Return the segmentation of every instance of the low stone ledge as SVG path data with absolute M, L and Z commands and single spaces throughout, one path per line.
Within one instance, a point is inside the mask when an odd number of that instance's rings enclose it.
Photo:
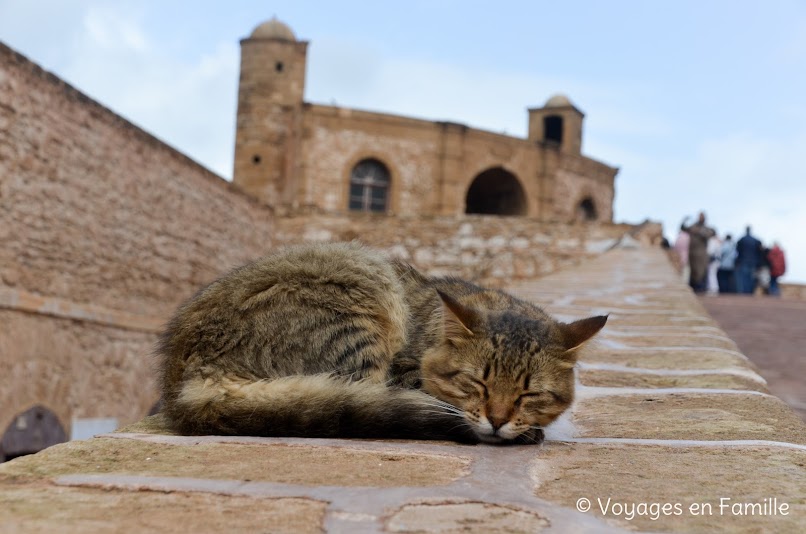
M 49 448 L 34 456 L 24 457 L 10 464 L 0 473 L 0 477 L 17 479 L 50 478 L 72 474 L 118 474 L 163 477 L 198 478 L 271 482 L 306 486 L 381 487 L 446 485 L 467 474 L 469 462 L 466 458 L 394 451 L 353 450 L 344 448 L 317 447 L 314 440 L 310 446 L 277 444 L 270 441 L 250 444 L 222 443 L 205 436 L 198 436 L 194 445 L 182 445 L 148 442 L 135 439 L 113 439 L 101 437 L 86 441 L 75 441 Z
M 799 418 L 785 403 L 773 396 L 724 389 L 721 394 L 708 393 L 706 389 L 699 393 L 685 390 L 671 390 L 635 394 L 626 388 L 623 395 L 596 396 L 581 399 L 575 408 L 573 420 L 582 437 L 634 438 L 677 440 L 772 440 L 806 445 L 806 427 Z M 590 395 L 584 391 L 579 396 Z
M 756 379 L 723 372 L 707 374 L 675 374 L 671 372 L 664 374 L 640 373 L 620 371 L 612 371 L 592 369 L 580 369 L 579 374 L 579 381 L 583 386 L 596 387 L 675 388 L 701 388 L 745 390 L 770 393 L 764 383 Z
M 723 370 L 727 372 L 736 371 L 741 372 L 746 371 L 755 372 L 755 367 L 740 353 L 723 349 L 705 348 L 657 348 L 609 349 L 594 351 L 584 351 L 581 355 L 580 361 L 584 362 L 609 364 L 646 369 L 673 370 Z
M 640 335 L 604 335 L 600 343 L 605 344 L 609 347 L 629 349 L 638 348 L 670 348 L 687 347 L 724 349 L 731 351 L 738 351 L 737 345 L 725 335 L 717 335 L 705 333 L 690 333 L 686 335 L 659 332 Z

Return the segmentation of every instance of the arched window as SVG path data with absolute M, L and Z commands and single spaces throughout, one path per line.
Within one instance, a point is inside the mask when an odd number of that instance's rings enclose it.
M 544 140 L 551 143 L 562 144 L 563 136 L 563 118 L 560 116 L 552 115 L 544 117 Z
M 597 220 L 598 216 L 596 208 L 592 198 L 586 197 L 579 203 L 578 208 L 578 219 L 585 221 L 593 221 Z
M 349 200 L 349 207 L 350 211 L 385 212 L 388 207 L 388 197 L 390 182 L 390 174 L 386 166 L 376 159 L 366 159 L 359 162 L 352 170 L 350 181 Z

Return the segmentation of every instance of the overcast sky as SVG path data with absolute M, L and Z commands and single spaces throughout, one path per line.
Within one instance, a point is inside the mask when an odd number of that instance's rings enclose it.
M 765 243 L 778 239 L 788 254 L 789 271 L 783 280 L 806 281 L 806 2 L 775 0 L 631 0 L 500 1 L 438 0 L 394 2 L 314 1 L 25 0 L 0 0 L 0 40 L 97 100 L 223 176 L 231 178 L 240 40 L 273 15 L 289 24 L 299 38 L 310 41 L 305 98 L 309 101 L 456 122 L 521 137 L 526 135 L 527 107 L 541 106 L 553 93 L 565 93 L 585 113 L 584 154 L 621 168 L 616 183 L 615 220 L 637 223 L 647 218 L 663 221 L 667 236 L 673 239 L 682 218 L 704 209 L 719 233 L 741 234 L 748 223 Z

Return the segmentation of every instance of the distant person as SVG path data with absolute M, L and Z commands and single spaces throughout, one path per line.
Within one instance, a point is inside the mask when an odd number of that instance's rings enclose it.
M 707 271 L 706 288 L 706 293 L 709 295 L 717 295 L 719 292 L 719 287 L 717 274 L 720 266 L 720 255 L 722 242 L 717 235 L 713 235 L 708 239 L 707 246 L 707 252 L 709 260 Z
M 737 293 L 744 294 L 754 294 L 756 287 L 756 270 L 762 265 L 762 246 L 760 241 L 751 235 L 751 227 L 747 226 L 745 235 L 737 243 L 737 252 L 735 272 Z
M 678 268 L 682 275 L 683 280 L 688 283 L 690 275 L 689 262 L 688 258 L 690 238 L 689 234 L 684 230 L 686 221 L 689 219 L 687 217 L 681 225 L 679 232 L 677 236 L 673 247 L 677 257 Z
M 727 234 L 723 242 L 720 250 L 719 267 L 717 271 L 717 277 L 720 294 L 736 293 L 735 276 L 735 267 L 737 251 L 736 250 L 736 244 L 732 239 L 732 234 Z
M 771 282 L 770 267 L 768 256 L 770 249 L 762 244 L 761 251 L 761 258 L 759 266 L 756 270 L 755 277 L 758 286 L 765 295 L 769 294 L 770 282 Z
M 707 251 L 707 244 L 709 239 L 715 235 L 715 231 L 705 225 L 706 217 L 704 212 L 700 212 L 696 223 L 690 226 L 684 226 L 683 230 L 689 234 L 689 263 L 690 271 L 689 284 L 695 292 L 700 293 L 706 290 L 706 278 L 709 259 Z
M 784 251 L 783 251 L 778 242 L 774 242 L 773 247 L 768 251 L 767 258 L 770 270 L 770 276 L 769 295 L 774 296 L 780 296 L 780 287 L 778 283 L 778 278 L 786 273 L 786 264 Z

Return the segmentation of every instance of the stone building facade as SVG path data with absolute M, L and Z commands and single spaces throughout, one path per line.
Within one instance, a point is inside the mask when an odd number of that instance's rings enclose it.
M 244 43 L 235 184 L 227 182 L 6 46 L 0 44 L 0 418 L 0 461 L 70 438 L 77 422 L 105 418 L 128 424 L 148 413 L 158 400 L 152 351 L 160 329 L 177 305 L 224 272 L 290 242 L 361 239 L 430 273 L 452 273 L 493 286 L 537 277 L 601 254 L 630 228 L 610 223 L 614 169 L 579 155 L 582 114 L 559 98 L 533 113 L 536 140 L 558 125 L 542 118 L 564 113 L 562 142 L 532 141 L 497 135 L 461 126 L 306 104 L 301 101 L 306 43 L 277 36 L 277 23 L 267 38 L 259 30 Z M 349 210 L 351 173 L 367 159 L 379 162 L 389 171 L 384 210 L 371 210 L 377 166 L 363 166 L 370 195 L 355 200 L 362 210 Z M 517 218 L 465 213 L 464 202 L 480 174 L 493 208 L 507 207 Z M 567 224 L 579 199 L 591 198 L 599 224 Z M 268 65 L 292 81 L 267 85 L 258 73 L 257 60 L 275 53 Z M 512 174 L 523 191 L 522 198 L 507 196 Z M 563 205 L 558 198 L 575 200 Z
M 553 95 L 542 108 L 529 109 L 528 137 L 524 139 L 489 132 L 450 122 L 434 122 L 393 115 L 308 103 L 303 100 L 308 42 L 297 40 L 291 29 L 275 18 L 258 26 L 248 38 L 241 40 L 241 64 L 234 171 L 234 183 L 266 204 L 284 211 L 310 210 L 332 213 L 351 211 L 373 211 L 406 216 L 480 214 L 519 215 L 544 221 L 611 220 L 616 169 L 581 154 L 584 114 L 564 95 Z

